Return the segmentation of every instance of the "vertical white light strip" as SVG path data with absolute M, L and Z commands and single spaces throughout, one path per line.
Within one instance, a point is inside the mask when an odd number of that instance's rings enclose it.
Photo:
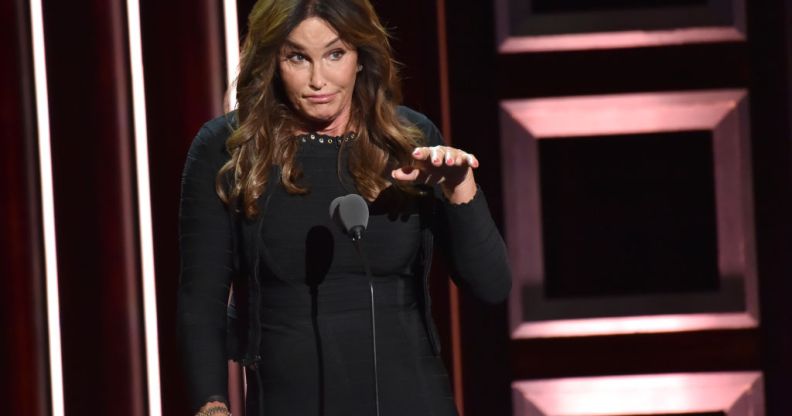
M 48 88 L 47 84 L 43 17 L 41 0 L 30 0 L 30 8 L 33 56 L 34 83 L 35 95 L 41 189 L 41 201 L 44 250 L 48 337 L 51 403 L 53 416 L 64 416 L 64 404 L 60 321 L 59 306 L 59 294 L 53 184 L 51 154 L 50 124 L 48 106 Z
M 235 81 L 237 77 L 239 68 L 239 42 L 237 10 L 236 0 L 224 0 L 225 40 L 226 59 L 228 100 L 227 104 L 228 106 L 227 111 L 233 110 L 236 106 L 236 86 Z
M 128 35 L 129 43 L 135 142 L 135 152 L 141 262 L 145 339 L 146 368 L 148 392 L 149 416 L 162 416 L 160 370 L 158 344 L 158 331 L 155 276 L 152 224 L 150 192 L 146 108 L 139 4 L 139 0 L 127 0 Z

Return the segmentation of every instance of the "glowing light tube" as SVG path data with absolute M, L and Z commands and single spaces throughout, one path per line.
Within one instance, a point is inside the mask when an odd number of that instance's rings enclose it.
M 59 306 L 59 294 L 57 260 L 57 255 L 51 149 L 50 124 L 48 106 L 48 88 L 47 84 L 43 17 L 41 0 L 30 0 L 30 11 L 32 35 L 34 82 L 38 139 L 39 165 L 41 186 L 41 200 L 45 270 L 45 278 L 50 381 L 51 409 L 53 416 L 64 416 L 63 378 L 61 353 L 61 336 Z
M 149 416 L 162 416 L 159 356 L 155 274 L 149 175 L 147 127 L 145 100 L 144 75 L 139 4 L 139 0 L 127 0 L 128 33 L 132 90 L 133 117 L 135 140 L 135 150 L 139 230 L 141 261 L 141 269 L 145 341 L 146 368 L 149 412 Z
M 236 86 L 235 81 L 238 75 L 240 55 L 239 50 L 239 42 L 236 0 L 224 0 L 223 4 L 224 16 L 226 61 L 226 65 L 228 100 L 228 108 L 225 110 L 230 111 L 236 107 Z

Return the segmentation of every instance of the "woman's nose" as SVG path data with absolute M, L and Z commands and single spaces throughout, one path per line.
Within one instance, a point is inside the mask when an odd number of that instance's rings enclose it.
M 321 65 L 313 64 L 311 72 L 311 76 L 309 82 L 310 87 L 315 90 L 320 90 L 324 87 L 326 83 L 324 80 L 322 72 Z

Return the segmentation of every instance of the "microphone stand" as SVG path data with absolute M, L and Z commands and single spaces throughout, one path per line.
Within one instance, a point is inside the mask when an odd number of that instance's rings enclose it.
M 376 416 L 380 416 L 380 409 L 379 392 L 377 354 L 376 329 L 375 305 L 373 276 L 361 242 L 363 227 L 356 227 L 352 230 L 352 241 L 363 262 L 365 272 L 368 279 L 370 292 L 370 308 L 371 322 L 372 342 L 373 364 L 375 395 Z

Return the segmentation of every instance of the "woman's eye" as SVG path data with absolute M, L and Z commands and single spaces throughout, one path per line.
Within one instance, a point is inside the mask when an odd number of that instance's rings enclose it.
M 301 54 L 297 53 L 293 53 L 287 56 L 288 60 L 293 62 L 298 63 L 305 61 L 305 56 Z
M 344 55 L 345 54 L 344 51 L 338 50 L 336 51 L 331 52 L 329 56 L 331 60 L 337 60 L 341 59 Z

